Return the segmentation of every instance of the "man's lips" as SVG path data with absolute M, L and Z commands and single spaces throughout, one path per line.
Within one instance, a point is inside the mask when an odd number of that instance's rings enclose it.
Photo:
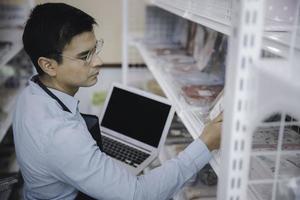
M 95 73 L 92 75 L 90 76 L 98 76 L 99 74 L 99 72 L 98 72 L 96 73 Z

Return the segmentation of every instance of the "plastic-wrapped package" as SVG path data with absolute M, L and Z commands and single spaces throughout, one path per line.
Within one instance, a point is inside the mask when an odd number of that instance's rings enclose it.
M 266 181 L 263 181 L 266 180 L 274 179 L 274 173 L 278 173 L 278 180 L 277 190 L 275 196 L 277 197 L 276 199 L 294 200 L 297 195 L 299 196 L 299 184 L 298 189 L 294 190 L 297 186 L 297 182 L 293 187 L 289 181 L 295 177 L 299 177 L 300 171 L 300 153 L 296 153 L 291 155 L 281 155 L 281 158 L 279 162 L 279 167 L 277 170 L 276 158 L 274 155 L 254 156 L 251 158 L 250 167 L 251 168 L 249 176 L 250 180 L 256 180 L 261 182 L 261 184 L 249 184 L 249 190 L 251 191 L 251 195 L 256 199 L 272 199 L 272 190 L 273 184 Z
M 198 106 L 206 106 L 210 107 L 210 106 L 215 99 L 222 90 L 223 89 L 223 85 L 186 85 L 181 88 L 183 95 L 184 98 L 188 104 Z
M 173 48 L 167 47 L 164 47 L 160 48 L 152 48 L 151 51 L 157 56 L 162 56 L 175 55 L 173 56 L 178 55 L 185 55 L 186 53 L 184 49 L 182 48 L 177 48 L 179 47 Z
M 196 45 L 195 44 L 194 56 L 196 60 L 199 70 L 203 70 L 207 65 L 209 61 L 214 50 L 215 42 L 218 35 L 218 33 L 209 29 L 203 29 L 204 31 L 204 38 L 205 44 L 202 45 L 204 46 L 198 46 L 202 44 L 200 43 Z M 197 35 L 198 33 L 199 35 L 196 40 L 198 43 L 202 38 L 203 32 L 199 31 L 197 31 Z
M 253 135 L 252 145 L 252 149 L 256 151 L 276 150 L 278 145 L 278 138 L 280 130 L 280 126 L 276 126 L 272 127 L 261 127 L 257 129 Z M 294 130 L 290 128 L 285 128 L 284 130 L 284 134 L 283 136 L 281 149 L 284 150 L 300 150 L 300 134 Z
M 188 24 L 188 31 L 187 38 L 186 49 L 187 55 L 193 55 L 196 43 L 196 39 L 197 25 L 196 23 L 189 21 Z
M 191 63 L 193 64 L 186 64 L 168 65 L 167 64 L 165 68 L 168 73 L 173 77 L 174 81 L 178 82 L 181 85 L 194 85 L 198 84 L 209 85 L 219 85 L 224 84 L 224 78 L 223 74 L 219 73 L 209 73 L 201 72 L 197 67 L 195 63 Z

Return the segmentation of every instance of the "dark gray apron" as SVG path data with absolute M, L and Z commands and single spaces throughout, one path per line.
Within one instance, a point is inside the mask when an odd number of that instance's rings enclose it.
M 87 126 L 88 130 L 93 138 L 96 142 L 100 150 L 103 151 L 102 144 L 101 134 L 99 124 L 99 120 L 97 116 L 93 115 L 86 114 L 80 113 L 84 120 Z M 39 85 L 48 95 L 54 99 L 62 106 L 63 110 L 67 112 L 72 112 L 63 104 L 64 103 L 50 91 L 39 79 L 38 75 L 34 76 L 33 76 L 31 80 L 32 81 Z M 80 192 L 79 192 L 75 200 L 94 200 L 94 198 L 92 198 Z

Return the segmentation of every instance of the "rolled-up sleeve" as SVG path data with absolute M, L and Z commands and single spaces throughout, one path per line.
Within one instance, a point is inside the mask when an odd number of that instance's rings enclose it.
M 125 199 L 134 199 L 138 200 L 142 199 L 146 200 L 150 199 L 157 200 L 169 199 L 176 192 L 194 175 L 209 161 L 211 155 L 206 146 L 201 140 L 197 139 L 175 158 L 166 162 L 161 166 L 154 169 L 145 175 L 137 176 L 132 175 L 128 170 L 120 165 L 104 153 L 100 151 L 94 140 L 89 135 L 86 128 L 82 124 L 75 121 L 63 121 L 61 125 L 57 127 L 48 151 L 48 163 L 52 176 L 63 182 L 71 185 L 77 189 L 97 199 Z

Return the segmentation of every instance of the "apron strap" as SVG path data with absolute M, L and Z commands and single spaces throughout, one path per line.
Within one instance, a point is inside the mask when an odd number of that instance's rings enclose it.
M 32 77 L 31 81 L 32 81 L 38 84 L 47 94 L 58 102 L 62 107 L 64 111 L 71 112 L 65 105 L 66 104 L 62 104 L 64 103 L 50 91 L 39 79 L 38 75 L 36 75 Z

